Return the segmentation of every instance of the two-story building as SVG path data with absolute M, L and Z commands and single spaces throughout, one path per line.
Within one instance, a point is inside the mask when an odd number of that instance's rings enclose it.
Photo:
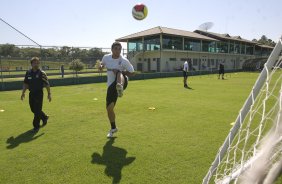
M 153 28 L 116 39 L 116 41 L 125 42 L 127 43 L 127 57 L 138 71 L 147 72 L 166 72 L 180 70 L 185 60 L 188 61 L 191 69 L 198 71 L 199 70 L 217 70 L 219 63 L 224 63 L 226 69 L 241 69 L 244 61 L 258 57 L 260 58 L 269 56 L 273 48 L 268 46 L 257 44 L 259 43 L 244 39 L 239 36 L 231 36 L 228 34 L 223 34 L 208 32 L 200 30 L 196 30 L 193 32 L 157 26 Z

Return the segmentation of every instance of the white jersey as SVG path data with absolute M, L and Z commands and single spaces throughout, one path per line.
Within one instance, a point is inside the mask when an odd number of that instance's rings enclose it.
M 184 71 L 188 72 L 189 66 L 187 61 L 185 61 L 183 67 L 183 71 Z
M 107 69 L 107 85 L 109 86 L 114 82 L 116 77 L 113 71 L 111 70 L 115 69 L 121 71 L 127 71 L 131 73 L 134 72 L 134 68 L 133 67 L 129 61 L 129 60 L 122 56 L 121 56 L 117 59 L 113 59 L 112 56 L 112 54 L 105 54 L 102 60 L 102 65 L 106 67 Z

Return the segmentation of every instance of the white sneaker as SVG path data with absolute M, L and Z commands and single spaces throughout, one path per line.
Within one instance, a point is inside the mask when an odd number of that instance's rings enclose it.
M 123 95 L 123 86 L 119 83 L 117 83 L 116 88 L 118 95 L 118 97 L 122 97 Z
M 113 134 L 117 132 L 119 130 L 116 128 L 114 129 L 110 129 L 109 133 L 107 135 L 108 138 L 113 137 Z

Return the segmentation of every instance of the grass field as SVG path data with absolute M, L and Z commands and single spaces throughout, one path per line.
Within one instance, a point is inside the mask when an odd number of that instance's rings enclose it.
M 29 68 L 30 66 L 30 59 L 26 60 L 16 60 L 12 59 L 6 60 L 8 59 L 2 59 L 2 61 L 1 63 L 4 68 L 9 66 L 10 70 L 15 70 L 17 66 L 18 67 L 22 67 L 24 70 Z M 43 61 L 45 60 L 41 61 L 41 65 L 45 65 L 50 67 L 48 68 L 57 68 L 59 69 L 62 64 L 65 64 L 63 65 L 68 66 L 68 62 L 51 61 Z
M 6 110 L 0 113 L 0 171 L 0 183 L 118 183 L 152 183 L 156 184 L 173 183 L 197 184 L 201 182 L 215 156 L 231 127 L 230 123 L 234 121 L 238 113 L 249 93 L 258 75 L 257 73 L 239 73 L 233 74 L 226 80 L 218 80 L 216 75 L 190 77 L 188 80 L 192 89 L 185 89 L 182 85 L 182 78 L 172 78 L 148 80 L 131 81 L 123 98 L 119 99 L 116 108 L 118 131 L 115 139 L 107 139 L 106 135 L 109 128 L 105 107 L 106 83 L 59 87 L 52 87 L 53 101 L 48 103 L 45 96 L 44 110 L 50 117 L 49 123 L 35 135 L 29 132 L 32 127 L 32 114 L 29 109 L 28 98 L 20 102 L 20 91 L 0 92 L 0 109 Z M 148 110 L 148 107 L 155 107 L 155 110 Z
M 93 77 L 106 76 L 106 73 L 105 72 L 101 74 L 92 72 L 93 73 L 78 73 L 78 77 Z M 21 81 L 23 81 L 24 77 L 24 75 L 21 77 L 5 78 L 3 78 L 3 82 Z M 48 75 L 48 74 L 47 72 L 48 79 L 63 79 L 61 75 L 62 74 L 52 75 Z M 76 74 L 72 73 L 74 74 L 70 74 L 64 75 L 64 78 L 76 78 Z
M 25 75 L 26 71 L 30 69 L 30 61 L 28 60 L 2 60 L 1 63 L 0 70 L 2 66 L 4 70 L 0 74 L 4 76 L 4 81 L 13 81 L 22 80 L 22 77 Z M 61 73 L 60 68 L 63 63 L 65 67 L 65 77 L 73 77 L 73 75 L 74 71 L 69 69 L 69 65 L 68 62 L 45 61 L 41 61 L 41 66 L 45 65 L 49 66 L 50 70 L 45 70 L 48 76 L 49 74 L 51 78 L 61 78 Z M 85 66 L 83 70 L 79 71 L 79 75 L 84 76 L 93 76 L 98 75 L 96 76 L 100 75 L 96 73 L 99 71 L 95 68 L 87 68 L 85 63 Z M 15 71 L 17 67 L 22 67 L 22 70 Z M 15 75 L 21 75 L 21 77 L 15 77 Z M 5 70 L 5 69 L 9 68 L 9 70 Z M 90 74 L 89 73 L 89 72 L 94 72 Z M 53 75 L 56 74 L 55 76 Z

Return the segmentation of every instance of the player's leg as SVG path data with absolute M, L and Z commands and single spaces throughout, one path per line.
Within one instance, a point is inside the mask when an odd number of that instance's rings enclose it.
M 49 118 L 48 114 L 47 116 L 42 110 L 41 112 L 41 119 L 43 123 L 43 127 L 44 126 L 46 125 Z
M 112 137 L 114 133 L 118 131 L 118 130 L 115 123 L 115 113 L 114 111 L 115 103 L 113 102 L 107 106 L 107 110 L 109 122 L 110 122 L 111 128 L 108 134 L 107 133 L 107 137 Z
M 33 122 L 33 130 L 36 130 L 36 124 L 35 121 L 36 123 L 35 110 L 35 98 L 33 94 L 31 93 L 29 93 L 29 105 L 31 110 L 34 115 Z
M 117 128 L 116 127 L 115 122 L 115 113 L 114 111 L 115 103 L 113 102 L 111 103 L 107 106 L 107 110 L 108 118 L 110 122 L 112 130 L 113 129 Z
M 116 87 L 116 89 L 119 97 L 122 97 L 123 96 L 124 84 L 125 79 L 122 73 L 120 72 L 119 71 L 116 75 L 116 84 L 117 82 Z
M 183 72 L 183 79 L 184 87 L 187 87 L 187 74 L 184 70 Z
M 43 97 L 43 93 L 38 93 L 34 95 L 33 102 L 33 107 L 34 117 L 33 121 L 34 131 L 38 131 L 40 126 L 41 115 L 42 107 Z
M 124 83 L 124 74 L 123 76 L 122 72 L 117 72 L 116 77 L 116 83 L 119 84 L 123 85 Z
M 188 82 L 187 84 L 188 76 L 187 71 L 186 73 L 185 82 L 185 86 L 188 87 Z
M 115 114 L 114 109 L 118 96 L 116 88 L 115 90 L 116 84 L 116 82 L 113 82 L 108 88 L 107 92 L 106 103 L 106 107 L 108 115 L 109 123 L 110 121 L 111 128 L 107 136 L 108 137 L 112 137 L 113 135 L 113 133 L 117 132 L 117 129 L 115 121 Z

